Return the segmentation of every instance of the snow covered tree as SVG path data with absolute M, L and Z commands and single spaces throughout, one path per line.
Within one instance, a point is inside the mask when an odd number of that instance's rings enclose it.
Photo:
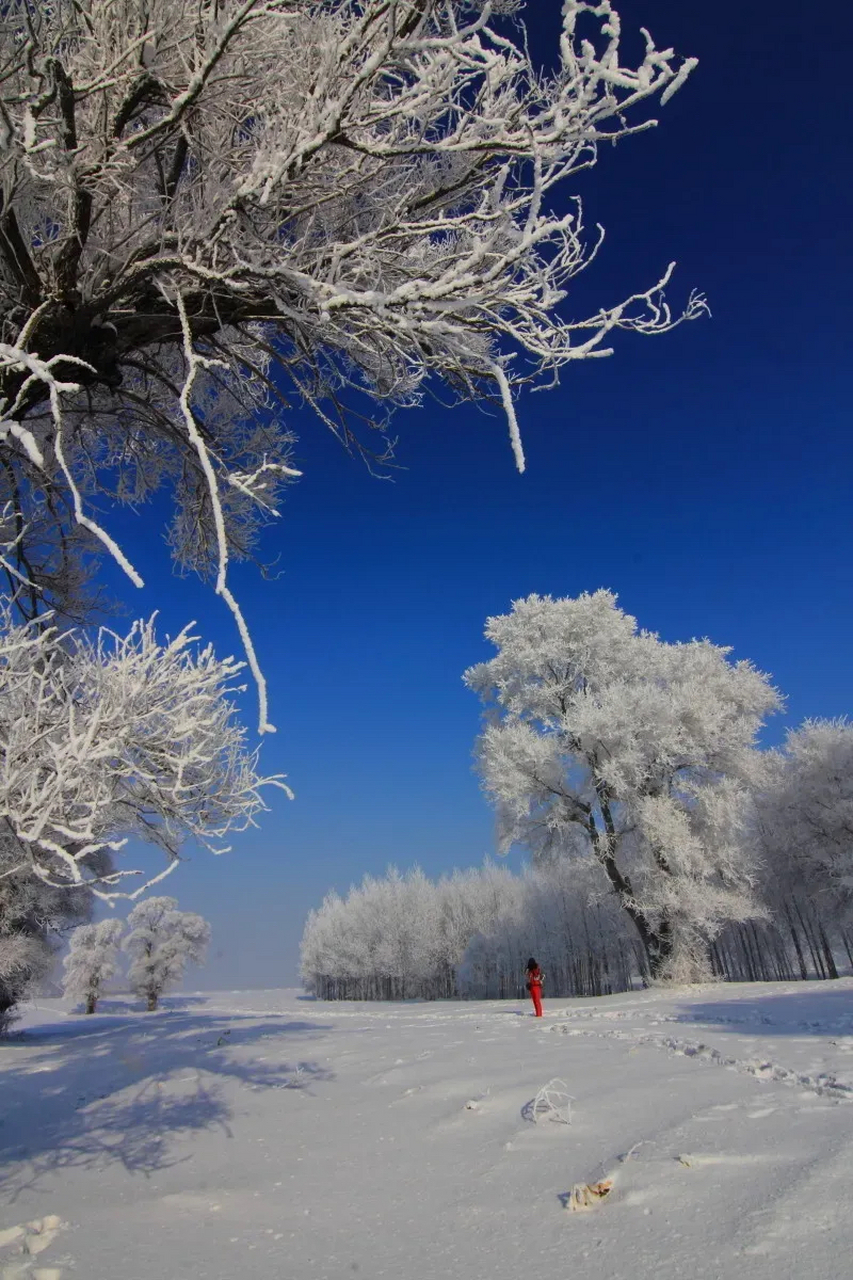
M 69 950 L 63 961 L 65 973 L 64 990 L 66 995 L 84 1002 L 86 1015 L 94 1014 L 105 983 L 118 971 L 119 946 L 124 927 L 122 922 L 117 920 L 104 920 L 97 924 L 83 925 L 74 930 L 70 937 Z
M 520 842 L 536 856 L 564 853 L 572 857 L 591 856 L 638 931 L 654 979 L 694 980 L 709 975 L 708 943 L 725 923 L 762 913 L 753 891 L 756 856 L 750 840 L 751 789 L 762 767 L 754 740 L 765 716 L 781 704 L 767 677 L 747 662 L 729 662 L 729 651 L 706 640 L 667 645 L 618 608 L 613 593 L 601 591 L 571 599 L 532 596 L 514 603 L 510 614 L 489 619 L 485 634 L 499 650 L 495 657 L 470 669 L 464 679 L 487 705 L 486 723 L 478 747 L 484 786 L 497 807 L 501 848 Z
M 790 731 L 781 750 L 767 753 L 767 772 L 759 798 L 760 829 L 765 859 L 763 890 L 780 927 L 787 929 L 797 953 L 801 973 L 805 976 L 808 955 L 818 976 L 838 976 L 828 933 L 841 937 L 849 951 L 853 912 L 853 725 L 845 719 L 806 721 L 800 728 Z
M 190 838 L 219 853 L 227 832 L 247 828 L 264 805 L 261 793 L 266 784 L 283 785 L 258 775 L 256 756 L 248 750 L 232 699 L 242 664 L 216 658 L 210 646 L 197 651 L 188 628 L 163 645 L 156 640 L 153 623 L 136 623 L 125 639 L 103 629 L 94 637 L 41 624 L 15 624 L 9 612 L 0 610 L 0 815 L 4 824 L 0 871 L 4 879 L 22 874 L 56 886 L 88 889 L 106 899 L 139 895 L 147 885 L 125 893 L 124 880 L 140 872 L 114 866 L 110 860 L 132 836 L 159 845 L 167 861 L 157 880 L 176 867 L 182 842 Z
M 145 999 L 148 1011 L 156 1010 L 161 995 L 182 978 L 188 962 L 200 963 L 204 958 L 210 935 L 209 924 L 199 914 L 179 911 L 175 899 L 163 896 L 143 900 L 129 914 L 127 924 L 130 931 L 122 944 L 132 959 L 128 975 L 131 991 Z
M 524 382 L 551 383 L 571 361 L 608 354 L 615 330 L 660 333 L 679 321 L 663 299 L 672 264 L 648 288 L 574 317 L 561 305 L 571 280 L 595 259 L 603 232 L 586 233 L 579 199 L 559 201 L 558 190 L 597 162 L 600 147 L 654 124 L 647 108 L 678 90 L 696 61 L 656 47 L 648 34 L 637 66 L 624 61 L 619 17 L 609 0 L 564 0 L 553 70 L 532 64 L 518 0 L 53 0 L 49 5 L 12 0 L 0 12 L 3 75 L 0 81 L 0 498 L 11 502 L 20 535 L 6 573 L 19 604 L 32 617 L 46 596 L 65 606 L 80 586 L 78 551 L 103 546 L 139 585 L 139 575 L 94 513 L 98 494 L 137 505 L 165 484 L 175 500 L 170 537 L 177 562 L 210 576 L 237 619 L 261 693 L 260 726 L 267 729 L 264 689 L 239 608 L 228 586 L 228 559 L 252 555 L 260 525 L 276 514 L 281 487 L 295 475 L 283 415 L 301 401 L 345 440 L 375 457 L 389 446 L 355 438 L 358 424 L 381 428 L 393 406 L 415 404 L 434 381 L 465 399 L 493 399 L 506 415 L 518 467 L 523 461 L 513 396 Z M 700 315 L 705 302 L 692 295 L 683 317 Z

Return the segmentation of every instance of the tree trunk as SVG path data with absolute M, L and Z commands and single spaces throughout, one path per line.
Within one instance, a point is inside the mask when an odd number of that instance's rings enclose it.
M 838 979 L 839 975 L 832 950 L 828 939 L 821 922 L 818 927 L 819 929 L 819 937 L 825 960 L 829 978 L 834 979 Z
M 588 829 L 595 855 L 606 874 L 621 904 L 638 931 L 648 962 L 650 976 L 654 980 L 661 975 L 673 952 L 673 937 L 670 923 L 664 919 L 656 929 L 637 905 L 629 876 L 622 873 L 614 860 L 618 836 L 610 805 L 610 797 L 604 785 L 596 782 L 596 791 L 605 828 L 604 834 L 596 826 L 594 817 L 590 814 Z
M 653 979 L 660 977 L 672 955 L 674 947 L 674 941 L 669 921 L 663 920 L 655 931 L 649 924 L 647 919 L 643 916 L 647 936 L 643 940 L 648 954 L 650 974 Z
M 85 1007 L 85 1013 L 88 1015 L 93 1015 L 96 1009 L 97 997 L 93 994 L 88 994 L 86 998 Z
M 792 941 L 794 946 L 799 968 L 801 980 L 805 981 L 808 976 L 806 962 L 802 948 L 792 915 L 788 901 L 786 899 L 785 906 L 785 912 Z
M 147 1011 L 155 1011 L 158 1006 L 158 992 L 149 990 L 147 994 Z

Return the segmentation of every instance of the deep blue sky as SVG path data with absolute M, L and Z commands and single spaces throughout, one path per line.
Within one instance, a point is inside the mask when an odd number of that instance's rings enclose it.
M 214 956 L 201 981 L 212 987 L 291 984 L 304 913 L 333 885 L 343 890 L 365 872 L 418 862 L 430 873 L 479 862 L 492 847 L 492 818 L 470 767 L 479 705 L 460 683 L 464 668 L 486 656 L 483 621 L 530 591 L 568 596 L 605 586 L 618 591 L 623 606 L 669 641 L 706 635 L 770 672 L 788 698 L 788 712 L 767 733 L 772 742 L 805 717 L 849 714 L 853 689 L 853 570 L 851 566 L 851 211 L 849 71 L 853 26 L 848 5 L 825 11 L 819 24 L 801 3 L 760 0 L 727 9 L 706 0 L 621 0 L 624 27 L 649 26 L 657 41 L 701 60 L 688 84 L 660 113 L 660 127 L 603 153 L 598 169 L 580 184 L 589 222 L 603 221 L 608 242 L 576 295 L 593 308 L 653 282 L 670 258 L 680 263 L 670 296 L 680 302 L 694 285 L 708 294 L 714 316 L 655 339 L 625 335 L 612 358 L 570 368 L 556 392 L 523 397 L 519 407 L 529 470 L 515 473 L 502 419 L 471 409 L 426 408 L 397 417 L 399 470 L 390 484 L 373 479 L 310 419 L 294 420 L 303 474 L 264 550 L 280 557 L 282 576 L 269 584 L 247 569 L 234 575 L 269 680 L 276 737 L 264 743 L 264 767 L 287 772 L 298 798 L 276 801 L 262 828 L 220 860 L 198 853 L 167 885 L 185 907 L 202 911 L 214 923 Z M 193 582 L 170 579 L 150 523 L 129 527 L 126 544 L 157 587 L 125 598 L 136 614 L 158 607 L 169 630 L 194 616 L 223 652 L 238 648 L 225 608 Z M 536 48 L 544 47 L 556 0 L 534 0 L 527 6 Z

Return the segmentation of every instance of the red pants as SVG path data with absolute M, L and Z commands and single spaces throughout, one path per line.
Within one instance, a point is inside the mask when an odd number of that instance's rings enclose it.
M 533 1002 L 536 1017 L 542 1017 L 541 989 L 541 984 L 537 983 L 532 983 L 528 985 L 528 990 L 531 996 Z

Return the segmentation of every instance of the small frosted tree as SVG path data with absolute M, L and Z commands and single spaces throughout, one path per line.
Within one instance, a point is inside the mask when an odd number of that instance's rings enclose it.
M 119 945 L 123 931 L 123 922 L 115 920 L 105 920 L 99 923 L 80 926 L 70 936 L 69 950 L 62 963 L 65 971 L 64 990 L 67 996 L 84 1002 L 86 1014 L 91 1015 L 95 1013 L 98 1000 L 103 991 L 104 985 L 118 970 Z
M 128 975 L 131 991 L 145 999 L 148 1012 L 156 1010 L 161 995 L 181 979 L 189 962 L 200 963 L 204 958 L 210 935 L 209 924 L 199 914 L 179 911 L 176 899 L 164 896 L 150 898 L 139 903 L 128 916 L 127 924 L 130 931 L 122 944 L 132 959 Z
M 485 633 L 499 651 L 494 658 L 468 670 L 465 680 L 487 705 L 486 723 L 479 744 L 479 761 L 485 788 L 497 807 L 501 848 L 519 842 L 537 856 L 554 853 L 592 857 L 640 936 L 652 977 L 691 981 L 709 975 L 708 944 L 724 924 L 762 913 L 753 890 L 756 856 L 750 836 L 751 790 L 762 769 L 755 738 L 765 716 L 780 706 L 780 696 L 749 662 L 729 662 L 729 651 L 706 640 L 667 645 L 618 608 L 614 594 L 600 591 L 571 599 L 532 596 L 515 602 L 510 614 L 489 619 Z
M 13 503 L 23 531 L 10 564 L 10 586 L 29 615 L 74 592 L 79 546 L 107 548 L 137 586 L 142 579 L 95 516 L 98 495 L 137 505 L 164 485 L 174 498 L 170 538 L 177 562 L 209 576 L 248 636 L 227 580 L 230 559 L 251 556 L 260 525 L 277 514 L 281 487 L 297 474 L 290 464 L 291 437 L 281 418 L 301 401 L 349 444 L 362 424 L 382 430 L 391 408 L 415 405 L 436 382 L 463 398 L 502 406 L 519 467 L 524 466 L 513 395 L 525 383 L 551 384 L 573 361 L 609 354 L 617 330 L 657 334 L 679 321 L 662 296 L 673 264 L 634 294 L 604 299 L 585 315 L 561 306 L 574 278 L 595 260 L 604 232 L 586 230 L 580 200 L 558 194 L 597 162 L 600 149 L 654 124 L 647 108 L 672 96 L 696 62 L 655 46 L 648 32 L 635 62 L 625 51 L 619 16 L 609 0 L 564 0 L 550 69 L 534 64 L 517 0 L 52 0 L 49 5 L 13 0 L 0 10 L 4 55 L 0 94 L 0 493 Z M 388 438 L 370 432 L 357 443 L 371 456 L 385 453 Z M 263 683 L 258 670 L 261 729 L 267 728 Z M 693 296 L 684 315 L 700 315 L 705 303 Z

